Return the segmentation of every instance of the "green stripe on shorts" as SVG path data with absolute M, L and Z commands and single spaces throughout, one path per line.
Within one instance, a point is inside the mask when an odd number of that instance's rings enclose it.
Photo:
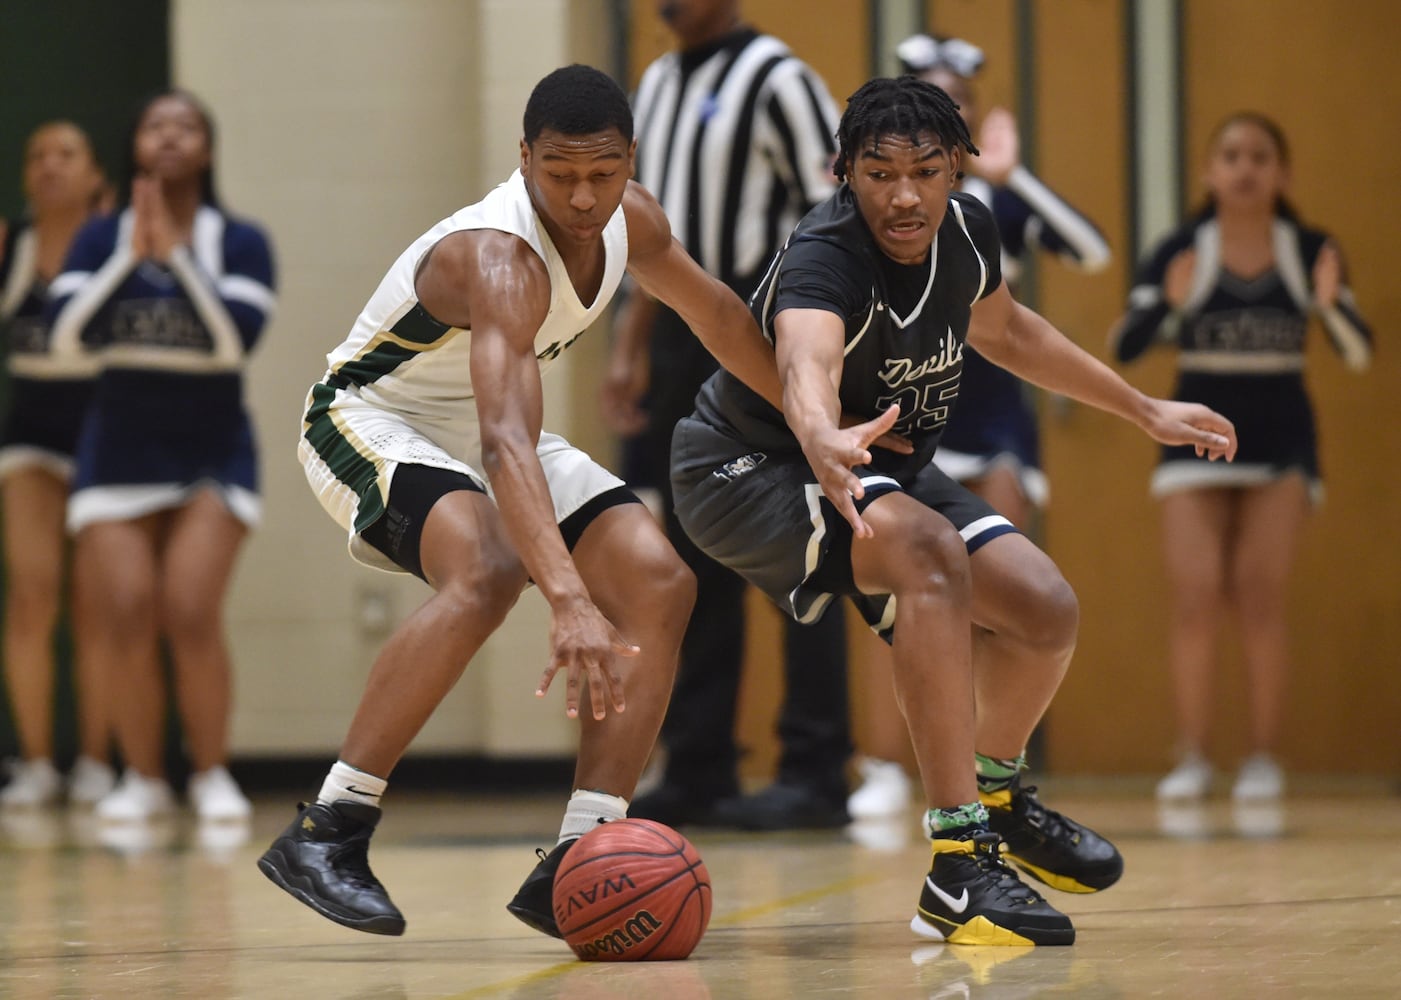
M 330 413 L 330 406 L 337 391 L 321 382 L 312 388 L 312 403 L 307 412 L 304 436 L 335 477 L 359 497 L 354 525 L 356 532 L 364 530 L 384 513 L 384 503 L 378 487 L 379 467 L 361 453 L 336 425 Z

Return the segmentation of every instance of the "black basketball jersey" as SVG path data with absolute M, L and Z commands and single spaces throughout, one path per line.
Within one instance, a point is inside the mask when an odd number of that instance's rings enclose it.
M 768 340 L 774 340 L 774 317 L 787 308 L 823 309 L 844 318 L 846 347 L 839 397 L 844 412 L 869 420 L 898 402 L 902 411 L 895 429 L 915 444 L 912 456 L 874 448 L 871 471 L 906 484 L 931 460 L 958 393 L 965 341 L 973 304 L 1001 284 L 999 238 L 990 211 L 972 195 L 953 193 L 925 264 L 903 265 L 884 255 L 867 227 L 848 185 L 843 185 L 802 220 L 772 263 L 750 305 Z M 798 444 L 781 413 L 723 369 L 703 386 L 697 398 L 697 416 L 758 450 L 796 449 Z

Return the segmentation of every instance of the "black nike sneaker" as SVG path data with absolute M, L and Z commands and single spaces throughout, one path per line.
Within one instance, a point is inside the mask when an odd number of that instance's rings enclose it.
M 933 839 L 933 863 L 924 884 L 915 918 L 911 922 L 911 930 L 922 936 L 955 944 L 1015 946 L 1072 944 L 1076 933 L 1069 918 L 1049 905 L 1040 895 L 1026 885 L 999 856 L 1000 838 L 994 833 L 978 831 L 956 840 Z
M 1036 786 L 1021 787 L 1019 775 L 1009 788 L 992 794 L 980 793 L 980 799 L 989 811 L 989 827 L 1003 838 L 1004 854 L 1028 875 L 1058 890 L 1077 893 L 1097 892 L 1112 885 L 1123 875 L 1123 859 L 1113 844 L 1090 829 L 1041 804 L 1036 795 Z
M 258 860 L 258 867 L 271 881 L 320 914 L 347 927 L 371 933 L 396 936 L 404 934 L 405 920 L 367 864 L 367 844 L 380 818 L 381 809 L 343 799 L 329 806 L 318 803 L 300 805 L 297 817 Z
M 507 906 L 509 912 L 534 929 L 556 938 L 561 938 L 553 908 L 553 885 L 556 874 L 565 855 L 578 838 L 574 838 L 560 843 L 547 854 L 543 849 L 537 849 L 538 863 L 522 884 L 515 896 Z

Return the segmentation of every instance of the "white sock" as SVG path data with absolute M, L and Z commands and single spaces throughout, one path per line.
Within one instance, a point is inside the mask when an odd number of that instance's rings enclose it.
M 316 799 L 319 804 L 331 805 L 338 801 L 350 801 L 378 808 L 383 794 L 387 786 L 387 780 L 359 770 L 339 760 L 332 766 Z
M 579 789 L 572 793 L 563 819 L 557 844 L 579 837 L 594 829 L 600 824 L 625 818 L 629 802 L 624 798 L 601 792 Z

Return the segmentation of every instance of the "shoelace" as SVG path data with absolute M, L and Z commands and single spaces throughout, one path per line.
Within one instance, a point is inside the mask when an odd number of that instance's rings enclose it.
M 382 885 L 373 874 L 368 865 L 368 844 L 371 830 L 367 829 L 350 835 L 342 846 L 328 854 L 328 859 L 344 880 L 358 889 L 383 891 Z
M 974 837 L 972 858 L 979 870 L 990 878 L 995 889 L 1016 903 L 1024 905 L 1031 905 L 1041 901 L 1042 897 L 1024 883 L 1002 859 L 1000 851 L 1001 839 L 994 838 Z
M 1065 819 L 1061 814 L 1042 805 L 1036 795 L 1038 787 L 1033 785 L 1020 789 L 1021 808 L 1031 825 L 1045 832 L 1050 839 L 1069 839 L 1073 843 L 1078 843 L 1079 833 Z

